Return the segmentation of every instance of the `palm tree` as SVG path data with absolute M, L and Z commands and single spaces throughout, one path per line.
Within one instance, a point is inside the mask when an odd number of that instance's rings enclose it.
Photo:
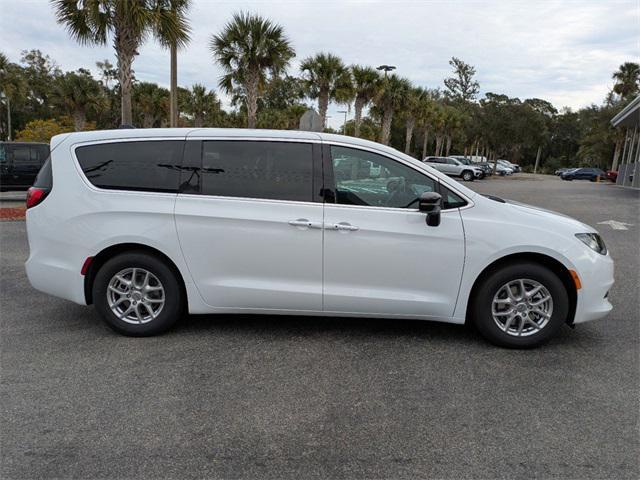
M 19 67 L 9 61 L 4 53 L 0 53 L 0 93 L 5 98 L 3 103 L 6 107 L 6 127 L 4 130 L 6 133 L 6 140 L 12 140 L 12 123 L 11 114 L 12 104 L 15 104 L 18 99 L 26 96 L 28 89 L 28 85 L 23 76 L 19 72 Z
M 53 104 L 61 108 L 64 112 L 72 117 L 76 131 L 81 131 L 85 128 L 87 114 L 91 112 L 98 112 L 105 103 L 105 99 L 99 82 L 93 78 L 87 70 L 80 69 L 78 72 L 69 72 L 57 78 L 55 84 L 52 97 Z
M 182 40 L 175 39 L 170 35 L 166 35 L 161 31 L 159 37 L 161 43 L 170 50 L 170 97 L 169 101 L 170 107 L 170 115 L 169 122 L 171 127 L 177 127 L 179 117 L 177 83 L 177 52 L 179 48 L 185 45 L 189 40 L 190 27 L 186 18 L 186 14 L 190 6 L 191 0 L 173 0 L 169 2 L 170 14 L 174 16 L 174 20 L 181 25 L 181 29 L 187 34 Z
M 382 88 L 374 100 L 374 103 L 382 113 L 382 124 L 380 136 L 380 143 L 387 145 L 389 141 L 391 129 L 391 123 L 395 112 L 403 108 L 407 97 L 411 88 L 411 83 L 406 79 L 393 74 L 384 79 Z
M 354 112 L 354 136 L 360 137 L 360 129 L 362 121 L 362 111 L 373 99 L 379 91 L 381 84 L 381 79 L 378 71 L 370 67 L 366 67 L 355 65 L 351 67 L 351 72 L 353 80 L 353 88 L 355 93 Z
M 438 104 L 436 103 L 437 91 L 430 90 L 426 90 L 420 98 L 417 121 L 419 127 L 422 131 L 423 136 L 422 153 L 422 159 L 424 159 L 427 155 L 428 146 L 430 133 L 433 128 L 434 119 L 437 115 Z
M 159 87 L 157 84 L 146 82 L 135 83 L 133 90 L 133 99 L 136 106 L 136 112 L 139 116 L 143 128 L 152 128 L 163 124 L 162 120 L 166 120 L 168 112 L 169 102 L 169 92 L 164 88 Z
M 345 103 L 349 102 L 352 95 L 351 75 L 349 70 L 344 64 L 340 58 L 332 54 L 319 53 L 312 57 L 306 58 L 301 64 L 300 68 L 303 73 L 303 78 L 307 95 L 313 99 L 318 99 L 318 109 L 321 121 L 321 125 L 325 126 L 328 106 L 330 101 L 334 100 L 340 103 Z
M 419 87 L 415 87 L 410 89 L 406 97 L 401 113 L 405 123 L 405 153 L 409 154 L 411 150 L 411 142 L 413 137 L 413 133 L 417 122 L 422 112 L 423 106 L 422 99 L 426 94 L 425 90 Z
M 623 99 L 628 99 L 636 95 L 640 92 L 640 64 L 633 62 L 626 62 L 619 67 L 612 77 L 616 82 L 612 90 L 619 95 Z
M 132 97 L 133 74 L 132 65 L 139 48 L 148 34 L 152 34 L 164 44 L 183 44 L 188 38 L 188 28 L 184 20 L 174 14 L 174 4 L 180 0 L 51 0 L 56 12 L 58 23 L 65 25 L 71 36 L 81 43 L 105 45 L 112 35 L 116 53 L 121 95 L 121 120 L 123 124 L 132 124 Z
M 274 23 L 260 16 L 241 12 L 234 14 L 232 21 L 228 23 L 220 34 L 212 36 L 210 47 L 218 63 L 225 69 L 226 73 L 219 82 L 220 87 L 230 94 L 236 89 L 241 89 L 244 95 L 247 109 L 247 128 L 255 128 L 256 122 L 258 100 L 264 88 L 267 78 L 267 72 L 276 77 L 285 70 L 295 53 L 281 26 Z
M 214 91 L 208 91 L 204 85 L 198 84 L 194 84 L 186 100 L 185 108 L 187 113 L 193 116 L 195 127 L 202 127 L 206 118 L 211 117 L 213 112 L 219 108 L 219 101 Z

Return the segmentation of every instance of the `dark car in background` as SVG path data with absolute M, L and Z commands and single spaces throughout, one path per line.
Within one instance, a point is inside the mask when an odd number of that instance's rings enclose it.
M 586 167 L 588 168 L 581 168 L 573 169 L 569 171 L 561 173 L 560 176 L 561 179 L 569 181 L 574 180 L 585 180 L 596 181 L 599 176 L 602 180 L 606 178 L 606 173 L 602 170 L 598 168 Z
M 49 145 L 44 143 L 20 142 L 0 142 L 0 191 L 15 190 L 26 190 L 31 187 L 40 169 L 49 155 Z

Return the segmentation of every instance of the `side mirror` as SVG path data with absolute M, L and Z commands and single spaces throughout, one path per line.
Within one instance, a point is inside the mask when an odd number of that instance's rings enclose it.
M 419 211 L 426 213 L 426 223 L 430 226 L 437 226 L 440 224 L 441 216 L 441 207 L 442 199 L 441 195 L 435 192 L 425 192 L 420 195 L 418 202 L 418 207 Z

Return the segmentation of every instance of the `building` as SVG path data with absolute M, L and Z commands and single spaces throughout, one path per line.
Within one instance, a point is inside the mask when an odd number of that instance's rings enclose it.
M 640 187 L 640 95 L 631 102 L 610 121 L 615 128 L 623 128 L 625 133 L 621 156 L 618 151 L 613 160 L 612 170 L 618 170 L 617 184 L 624 186 Z

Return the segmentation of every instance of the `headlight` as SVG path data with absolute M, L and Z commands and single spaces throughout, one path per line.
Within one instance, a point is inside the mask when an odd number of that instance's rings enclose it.
M 593 250 L 600 254 L 605 255 L 607 254 L 607 249 L 604 242 L 598 233 L 579 233 L 574 235 Z

